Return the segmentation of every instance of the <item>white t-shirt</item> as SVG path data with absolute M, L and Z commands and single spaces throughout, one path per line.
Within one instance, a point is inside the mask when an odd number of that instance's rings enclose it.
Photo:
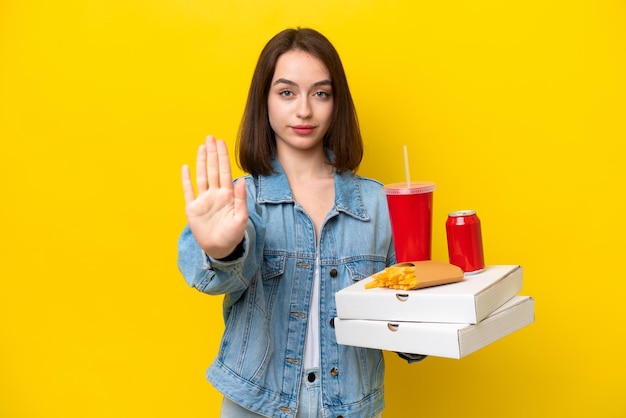
M 320 352 L 319 325 L 320 277 L 319 258 L 319 254 L 316 258 L 314 274 L 314 280 L 308 319 L 307 329 L 304 353 L 304 368 L 307 369 L 318 368 L 320 365 Z

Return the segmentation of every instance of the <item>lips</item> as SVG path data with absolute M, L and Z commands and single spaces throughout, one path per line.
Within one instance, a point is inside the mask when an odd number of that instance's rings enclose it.
M 308 135 L 312 133 L 314 131 L 315 127 L 310 125 L 299 125 L 295 126 L 292 126 L 292 129 L 296 134 L 301 135 Z

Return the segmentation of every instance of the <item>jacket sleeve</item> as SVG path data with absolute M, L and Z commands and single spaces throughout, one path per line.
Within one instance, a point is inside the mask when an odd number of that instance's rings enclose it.
M 246 287 L 245 281 L 241 276 L 241 266 L 246 255 L 246 247 L 249 240 L 246 236 L 248 235 L 247 230 L 243 242 L 243 252 L 240 257 L 227 261 L 223 261 L 212 258 L 205 254 L 198 244 L 189 227 L 186 225 L 178 241 L 178 267 L 188 285 L 202 292 L 209 294 L 220 294 L 232 292 Z

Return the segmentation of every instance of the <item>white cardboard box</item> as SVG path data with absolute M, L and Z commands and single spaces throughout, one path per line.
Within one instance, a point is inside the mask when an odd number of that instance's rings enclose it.
M 359 319 L 393 321 L 453 323 L 474 324 L 482 320 L 521 291 L 523 274 L 523 269 L 517 265 L 495 265 L 486 267 L 483 272 L 466 276 L 460 282 L 407 291 L 384 288 L 365 289 L 365 284 L 373 280 L 370 276 L 335 293 L 337 312 L 337 317 L 344 319 Z
M 468 355 L 534 322 L 534 299 L 529 296 L 515 296 L 478 324 L 435 323 L 365 320 L 354 319 L 350 320 L 336 318 L 334 322 L 337 341 L 340 344 L 380 349 L 385 350 L 459 359 Z

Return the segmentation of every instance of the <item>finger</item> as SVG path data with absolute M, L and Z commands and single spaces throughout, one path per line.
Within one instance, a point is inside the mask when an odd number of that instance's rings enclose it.
M 206 145 L 200 145 L 198 149 L 197 155 L 196 168 L 196 183 L 198 190 L 198 194 L 205 192 L 208 188 L 208 184 L 206 162 Z
M 185 203 L 189 204 L 195 200 L 195 195 L 193 187 L 191 180 L 190 173 L 188 165 L 183 165 L 182 170 L 182 184 Z
M 219 182 L 221 187 L 228 189 L 232 189 L 232 177 L 228 151 L 226 143 L 222 140 L 218 140 L 216 144 L 219 164 Z
M 217 147 L 215 139 L 213 136 L 207 136 L 206 141 L 206 175 L 208 182 L 208 188 L 216 187 L 220 187 L 219 174 L 219 162 L 217 152 Z

